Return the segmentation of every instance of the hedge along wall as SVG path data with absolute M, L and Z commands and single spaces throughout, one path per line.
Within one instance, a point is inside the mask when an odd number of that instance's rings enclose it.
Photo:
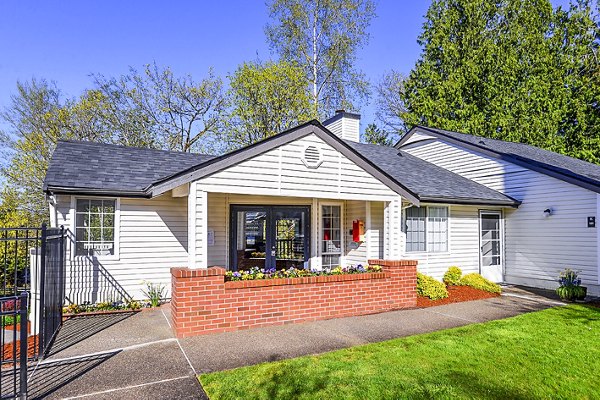
M 173 324 L 177 337 L 182 337 L 260 327 L 368 314 L 416 306 L 416 273 L 417 261 L 407 260 L 396 261 L 370 260 L 370 265 L 382 265 L 383 272 L 372 273 L 261 280 L 225 282 L 225 269 L 218 267 L 204 269 L 172 268 L 172 294 L 171 303 Z

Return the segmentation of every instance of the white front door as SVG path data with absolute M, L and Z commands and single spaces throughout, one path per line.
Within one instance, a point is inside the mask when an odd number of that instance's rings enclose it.
M 498 211 L 480 211 L 480 272 L 482 276 L 494 282 L 499 282 L 503 281 L 503 271 L 502 214 Z

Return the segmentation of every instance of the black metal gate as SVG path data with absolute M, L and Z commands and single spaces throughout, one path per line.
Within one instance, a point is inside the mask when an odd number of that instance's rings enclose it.
M 44 357 L 47 353 L 62 323 L 62 309 L 65 293 L 65 228 L 47 228 L 44 223 L 41 228 L 0 228 L 0 306 L 1 330 L 0 343 L 2 350 L 0 357 L 1 370 L 0 399 L 26 398 L 27 382 L 28 361 L 34 361 Z
M 39 304 L 40 310 L 39 350 L 38 355 L 45 356 L 47 353 L 62 323 L 62 313 L 65 294 L 65 233 L 63 227 L 46 229 L 43 224 L 41 239 L 40 284 L 40 300 Z

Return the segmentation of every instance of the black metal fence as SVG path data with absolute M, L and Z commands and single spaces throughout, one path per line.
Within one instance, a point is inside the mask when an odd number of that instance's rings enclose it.
M 26 398 L 27 388 L 28 334 L 28 294 L 24 292 L 19 296 L 0 297 L 0 317 L 2 321 L 2 335 L 0 338 L 0 343 L 2 346 L 2 352 L 0 356 L 0 398 L 5 399 Z
M 0 357 L 1 371 L 0 398 L 25 398 L 27 387 L 27 362 L 43 358 L 48 351 L 62 323 L 62 310 L 65 294 L 65 235 L 64 228 L 47 228 L 44 223 L 41 228 L 0 228 L 0 316 L 2 320 L 0 343 L 3 352 Z

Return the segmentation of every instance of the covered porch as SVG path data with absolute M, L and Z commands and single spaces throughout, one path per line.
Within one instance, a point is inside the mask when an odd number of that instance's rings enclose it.
M 393 226 L 400 227 L 400 202 L 384 197 L 366 200 L 314 197 L 269 196 L 212 192 L 201 192 L 200 199 L 205 200 L 206 214 L 206 225 L 203 218 L 192 233 L 196 237 L 189 243 L 195 243 L 190 253 L 190 264 L 200 268 L 220 266 L 230 270 L 246 270 L 254 267 L 269 269 L 286 269 L 290 268 L 318 270 L 362 264 L 366 266 L 368 259 L 398 259 L 400 254 L 400 246 L 392 246 L 393 241 L 400 242 L 399 229 L 394 231 Z

